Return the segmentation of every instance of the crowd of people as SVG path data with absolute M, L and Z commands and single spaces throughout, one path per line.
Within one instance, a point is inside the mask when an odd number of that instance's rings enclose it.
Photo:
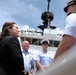
M 18 39 L 19 35 L 19 31 L 16 23 L 14 22 L 5 22 L 3 25 L 2 30 L 0 34 L 0 75 L 33 75 L 34 70 L 36 67 L 36 71 L 37 73 L 40 69 L 42 72 L 46 72 L 46 70 L 49 66 L 50 68 L 51 63 L 55 61 L 54 60 L 58 57 L 63 53 L 67 51 L 69 49 L 74 45 L 75 45 L 76 41 L 76 27 L 75 29 L 76 25 L 76 0 L 71 0 L 71 1 L 67 3 L 67 5 L 64 9 L 65 13 L 66 11 L 67 17 L 65 21 L 65 26 L 64 33 L 62 39 L 62 40 L 59 45 L 56 52 L 54 59 L 52 59 L 52 58 L 49 51 L 48 50 L 49 40 L 47 39 L 42 39 L 41 42 L 42 50 L 39 51 L 39 53 L 34 55 L 32 52 L 29 52 L 29 41 L 25 40 L 21 43 L 21 47 Z
M 38 68 L 37 69 L 37 71 L 40 70 L 45 71 L 45 69 L 49 67 L 51 62 L 52 62 L 52 59 L 50 55 L 50 52 L 48 52 L 48 48 L 47 50 L 49 44 L 49 40 L 45 39 L 41 40 L 42 49 L 39 53 L 39 54 L 36 55 L 35 53 L 35 55 L 31 52 L 29 50 L 29 41 L 26 40 L 22 41 L 21 45 L 20 47 L 20 43 L 18 39 L 19 35 L 19 31 L 16 23 L 14 22 L 5 22 L 2 28 L 2 31 L 0 37 L 0 75 L 32 75 L 34 71 L 34 69 Z

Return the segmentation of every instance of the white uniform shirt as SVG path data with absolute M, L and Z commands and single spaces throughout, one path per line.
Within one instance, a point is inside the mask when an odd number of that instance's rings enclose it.
M 65 21 L 65 25 L 64 34 L 66 34 L 74 37 L 75 39 L 76 37 L 76 13 L 71 13 L 73 14 L 68 15 Z
M 43 66 L 48 66 L 52 61 L 51 54 L 48 50 L 48 52 L 44 52 L 43 50 L 41 51 L 36 55 L 34 56 L 34 60 L 38 60 L 41 64 Z
M 75 38 L 75 44 L 68 50 L 73 50 L 71 51 L 76 50 L 76 13 L 70 13 L 72 14 L 68 15 L 65 21 L 65 27 L 63 36 L 64 34 L 69 35 Z

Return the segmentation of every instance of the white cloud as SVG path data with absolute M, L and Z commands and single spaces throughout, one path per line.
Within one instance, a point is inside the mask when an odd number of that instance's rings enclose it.
M 20 30 L 28 30 L 35 31 L 35 29 L 34 28 L 30 28 L 29 25 L 25 25 L 21 27 Z
M 58 27 L 56 30 L 57 30 L 57 34 L 63 34 L 63 30 Z
M 21 27 L 21 30 L 29 30 L 30 29 L 28 25 L 25 25 Z
M 53 34 L 63 34 L 63 30 L 59 29 L 61 28 L 57 28 L 53 30 L 51 30 L 52 35 Z M 33 28 L 31 28 L 27 25 L 23 25 L 25 26 L 22 26 L 20 30 L 26 30 L 35 31 L 35 29 Z M 38 31 L 42 31 L 38 29 L 37 31 L 40 32 Z

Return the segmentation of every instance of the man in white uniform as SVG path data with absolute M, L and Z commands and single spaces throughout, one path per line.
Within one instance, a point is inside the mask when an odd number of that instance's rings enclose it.
M 75 45 L 76 37 L 76 0 L 71 0 L 73 1 L 68 2 L 66 7 L 64 9 L 65 13 L 66 11 L 67 17 L 65 21 L 65 26 L 64 33 L 62 39 L 62 40 L 59 45 L 55 56 L 54 59 L 56 58 L 63 53 Z
M 37 71 L 41 70 L 41 71 L 45 72 L 47 68 L 49 68 L 51 63 L 53 59 L 52 59 L 50 51 L 48 51 L 49 40 L 47 39 L 43 39 L 42 41 L 41 39 L 42 49 L 34 58 L 36 64 L 37 70 Z

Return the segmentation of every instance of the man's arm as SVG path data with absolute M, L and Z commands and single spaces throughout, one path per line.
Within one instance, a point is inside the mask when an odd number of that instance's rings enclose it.
M 44 68 L 43 67 L 39 61 L 37 60 L 35 60 L 36 66 L 40 69 L 45 72 Z
M 30 69 L 29 75 L 33 75 L 32 74 L 34 70 L 34 65 L 32 65 Z
M 64 35 L 62 39 L 62 40 L 59 45 L 56 53 L 54 59 L 66 51 L 70 48 L 72 47 L 75 42 L 75 38 L 71 36 L 67 35 Z

